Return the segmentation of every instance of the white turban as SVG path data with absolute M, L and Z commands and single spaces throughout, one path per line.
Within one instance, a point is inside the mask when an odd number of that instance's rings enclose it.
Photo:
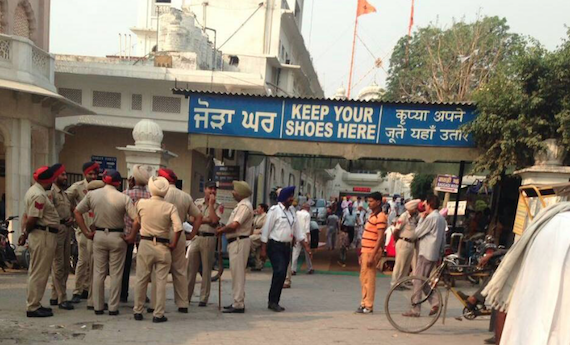
M 405 205 L 405 209 L 409 211 L 412 210 L 414 210 L 418 208 L 418 204 L 422 201 L 419 199 L 413 199 L 415 200 L 408 201 Z
M 158 177 L 154 176 L 149 179 L 148 185 L 149 189 L 149 190 L 152 196 L 156 196 L 163 197 L 165 196 L 169 188 L 170 184 L 166 178 L 162 177 Z
M 137 183 L 147 185 L 149 180 L 150 176 L 150 175 L 146 166 L 140 165 L 141 164 L 137 164 L 133 166 L 132 171 L 132 175 Z

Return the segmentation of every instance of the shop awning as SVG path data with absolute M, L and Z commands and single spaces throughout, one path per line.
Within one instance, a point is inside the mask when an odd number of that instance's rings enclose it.
M 41 87 L 34 85 L 0 79 L 0 89 L 6 89 L 45 97 L 54 111 L 56 117 L 83 115 L 95 115 L 96 113 L 56 93 Z

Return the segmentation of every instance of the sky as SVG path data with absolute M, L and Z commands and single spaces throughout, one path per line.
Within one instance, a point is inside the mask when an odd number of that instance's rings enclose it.
M 548 49 L 555 49 L 566 35 L 567 27 L 570 23 L 570 0 L 415 0 L 414 29 L 434 23 L 443 28 L 448 27 L 455 21 L 463 19 L 472 23 L 478 15 L 505 17 L 513 32 L 533 37 Z M 116 54 L 118 50 L 118 33 L 130 33 L 129 28 L 135 26 L 137 19 L 137 0 L 105 0 L 89 1 L 51 0 L 51 13 L 50 52 L 58 54 L 68 54 L 102 56 Z M 302 32 L 326 96 L 332 96 L 340 86 L 347 88 L 357 0 L 305 0 Z M 378 11 L 359 18 L 358 35 L 362 41 L 357 40 L 356 46 L 352 93 L 356 95 L 360 89 L 374 82 L 381 86 L 385 85 L 391 51 L 399 38 L 407 34 L 410 12 L 411 0 L 368 0 Z M 374 63 L 379 58 L 383 63 L 380 68 L 375 68 Z

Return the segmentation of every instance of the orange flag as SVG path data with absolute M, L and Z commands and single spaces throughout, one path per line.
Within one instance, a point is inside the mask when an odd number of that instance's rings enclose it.
M 358 18 L 360 15 L 364 15 L 370 13 L 376 12 L 376 11 L 375 7 L 370 4 L 365 0 L 358 0 L 357 15 Z

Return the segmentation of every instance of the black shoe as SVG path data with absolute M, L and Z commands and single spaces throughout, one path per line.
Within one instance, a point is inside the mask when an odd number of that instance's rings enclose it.
M 290 273 L 294 276 L 296 276 L 296 271 L 293 271 Z
M 275 312 L 280 312 L 285 311 L 285 308 L 282 307 L 275 303 L 271 303 L 268 305 L 268 309 L 273 310 Z
M 49 303 L 50 303 L 51 306 L 57 306 L 58 304 L 58 299 L 50 299 Z
M 88 299 L 88 294 L 90 293 L 86 290 L 83 290 L 82 294 L 80 296 L 81 299 Z
M 243 313 L 245 312 L 245 308 L 235 308 L 231 307 L 230 309 L 226 309 L 221 312 L 225 313 Z
M 233 309 L 233 305 L 231 304 L 227 306 L 222 307 L 224 308 L 222 309 L 227 309 L 225 310 L 229 309 Z
M 139 313 L 135 313 L 134 315 L 134 319 L 137 321 L 142 321 L 143 319 L 143 315 Z
M 152 308 L 147 308 L 147 313 L 153 313 L 154 311 L 154 309 Z
M 181 313 L 188 313 L 188 308 L 178 308 L 178 312 Z
M 50 311 L 45 310 L 41 309 L 37 309 L 36 311 L 27 311 L 26 313 L 27 317 L 49 317 L 53 316 L 53 313 Z
M 155 323 L 159 323 L 166 322 L 168 319 L 164 316 L 160 317 L 153 317 L 153 321 L 151 322 Z
M 150 303 L 150 299 L 147 297 L 145 297 L 145 303 Z
M 306 273 L 310 275 L 314 273 L 314 271 L 315 270 L 311 269 Z
M 104 311 L 102 310 L 96 310 L 94 311 L 95 315 L 103 315 L 104 313 Z
M 40 310 L 48 312 L 52 312 L 52 308 L 40 306 L 38 310 Z
M 72 305 L 69 301 L 65 301 L 60 304 L 59 305 L 59 309 L 68 310 L 73 310 L 74 308 L 73 303 Z
M 207 303 L 205 302 L 199 302 L 199 305 L 197 306 L 202 307 L 206 307 L 207 305 Z
M 87 306 L 87 310 L 94 310 L 94 306 Z M 106 302 L 104 305 L 104 310 L 108 310 L 108 305 Z
M 81 302 L 81 295 L 73 295 L 72 300 L 70 302 L 74 304 L 77 304 Z
M 484 341 L 485 344 L 496 344 L 496 340 L 494 335 L 493 337 L 486 339 Z
M 115 310 L 117 311 L 109 311 L 109 315 L 111 316 L 115 316 L 119 315 L 119 310 Z

